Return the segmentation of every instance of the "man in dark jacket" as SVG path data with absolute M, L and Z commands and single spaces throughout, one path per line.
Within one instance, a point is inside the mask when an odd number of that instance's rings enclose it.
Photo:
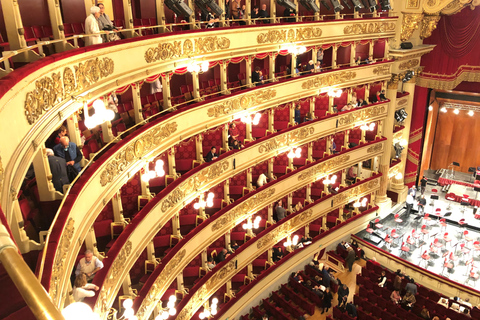
M 352 272 L 352 268 L 355 261 L 355 254 L 354 250 L 350 247 L 346 250 L 348 251 L 346 259 L 346 262 L 350 272 Z
M 73 181 L 78 174 L 81 170 L 80 162 L 83 157 L 83 155 L 80 150 L 75 143 L 69 141 L 69 139 L 66 135 L 60 138 L 60 143 L 56 145 L 53 149 L 55 156 L 62 158 L 65 160 L 67 168 L 67 173 L 70 181 Z
M 349 289 L 346 284 L 343 284 L 338 290 L 338 307 L 341 308 L 341 307 L 346 305 L 349 294 Z
M 67 165 L 65 159 L 55 156 L 52 149 L 46 149 L 46 155 L 47 155 L 51 173 L 52 175 L 52 182 L 54 186 L 56 191 L 63 193 L 63 185 L 69 184 L 70 182 L 68 178 L 67 171 Z
M 218 154 L 216 152 L 216 147 L 213 146 L 211 149 L 211 151 L 207 154 L 206 158 L 206 162 L 210 162 L 218 158 Z

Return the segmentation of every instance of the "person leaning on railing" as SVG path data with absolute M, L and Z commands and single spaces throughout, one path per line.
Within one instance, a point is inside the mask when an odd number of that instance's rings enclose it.
M 91 14 L 86 18 L 85 23 L 85 33 L 88 34 L 92 34 L 92 35 L 86 38 L 85 45 L 90 45 L 99 44 L 103 42 L 100 34 L 100 29 L 99 24 L 97 20 L 100 16 L 100 8 L 96 6 L 94 6 L 90 8 L 90 10 Z
M 106 12 L 105 14 L 105 7 L 103 3 L 98 3 L 97 5 L 100 9 L 100 15 L 97 19 L 98 25 L 99 25 L 99 29 L 105 31 L 118 31 L 119 29 L 114 26 L 111 19 L 110 18 Z M 113 33 L 109 34 L 102 34 L 103 42 L 108 42 L 118 40 L 120 40 L 120 38 L 116 33 Z

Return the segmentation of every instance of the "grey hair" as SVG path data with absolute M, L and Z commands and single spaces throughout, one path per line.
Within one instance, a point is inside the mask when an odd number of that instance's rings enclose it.
M 100 12 L 100 8 L 96 6 L 92 6 L 90 9 L 91 14 L 94 14 Z
M 89 254 L 93 254 L 93 251 L 89 249 L 87 249 L 84 254 L 86 255 Z

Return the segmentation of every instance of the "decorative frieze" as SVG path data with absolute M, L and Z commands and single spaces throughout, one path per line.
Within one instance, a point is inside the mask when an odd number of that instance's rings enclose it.
M 349 202 L 358 197 L 363 195 L 368 192 L 369 193 L 373 192 L 375 188 L 379 187 L 379 179 L 375 179 L 368 182 L 355 187 L 344 191 L 334 196 L 332 202 L 332 206 L 334 207 L 341 204 Z
M 341 155 L 325 161 L 314 166 L 303 172 L 298 176 L 298 180 L 301 181 L 306 179 L 310 179 L 314 178 L 316 179 L 334 172 L 338 169 L 338 167 L 350 160 L 350 155 L 346 154 L 345 155 Z
M 308 90 L 314 88 L 318 88 L 335 85 L 344 83 L 344 82 L 352 80 L 356 78 L 356 72 L 350 71 L 343 71 L 330 74 L 320 75 L 312 78 L 302 83 L 302 89 Z
M 312 126 L 299 128 L 299 129 L 280 135 L 261 144 L 258 148 L 258 153 L 269 152 L 288 146 L 293 145 L 313 134 L 315 130 L 313 124 Z
M 364 34 L 383 33 L 393 31 L 395 30 L 395 22 L 365 22 L 363 23 L 356 23 L 349 25 L 344 28 L 344 35 L 357 34 Z
M 218 117 L 218 116 L 231 114 L 269 101 L 274 98 L 275 98 L 277 93 L 275 89 L 267 89 L 263 90 L 258 90 L 252 93 L 247 93 L 236 97 L 232 99 L 228 99 L 208 109 L 207 113 L 209 117 Z
M 317 27 L 309 27 L 305 28 L 301 28 L 278 30 L 271 30 L 265 33 L 260 33 L 257 37 L 257 44 L 274 43 L 289 43 L 297 41 L 308 40 L 318 38 L 320 38 L 322 34 L 322 30 Z
M 400 37 L 401 41 L 407 41 L 418 27 L 420 22 L 422 21 L 423 15 L 422 13 L 403 13 L 403 19 L 401 33 Z
M 386 109 L 386 105 L 379 105 L 381 106 L 376 106 L 374 107 L 356 111 L 350 113 L 346 115 L 341 117 L 338 119 L 338 123 L 340 126 L 347 125 L 358 122 L 362 122 L 385 113 Z
M 408 60 L 400 63 L 399 66 L 399 70 L 405 70 L 410 69 L 419 65 L 420 61 L 419 59 L 411 59 L 413 60 Z

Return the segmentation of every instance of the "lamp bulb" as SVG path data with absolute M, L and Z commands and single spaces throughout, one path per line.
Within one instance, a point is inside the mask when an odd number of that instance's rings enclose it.
M 214 304 L 214 305 L 218 304 L 218 299 L 217 298 L 213 298 L 212 300 L 212 304 Z
M 113 110 L 109 109 L 108 109 L 104 111 L 104 120 L 107 121 L 111 121 L 115 118 L 115 114 Z
M 171 308 L 170 310 L 169 308 L 169 314 L 170 316 L 174 316 L 176 313 L 176 309 L 175 308 Z

